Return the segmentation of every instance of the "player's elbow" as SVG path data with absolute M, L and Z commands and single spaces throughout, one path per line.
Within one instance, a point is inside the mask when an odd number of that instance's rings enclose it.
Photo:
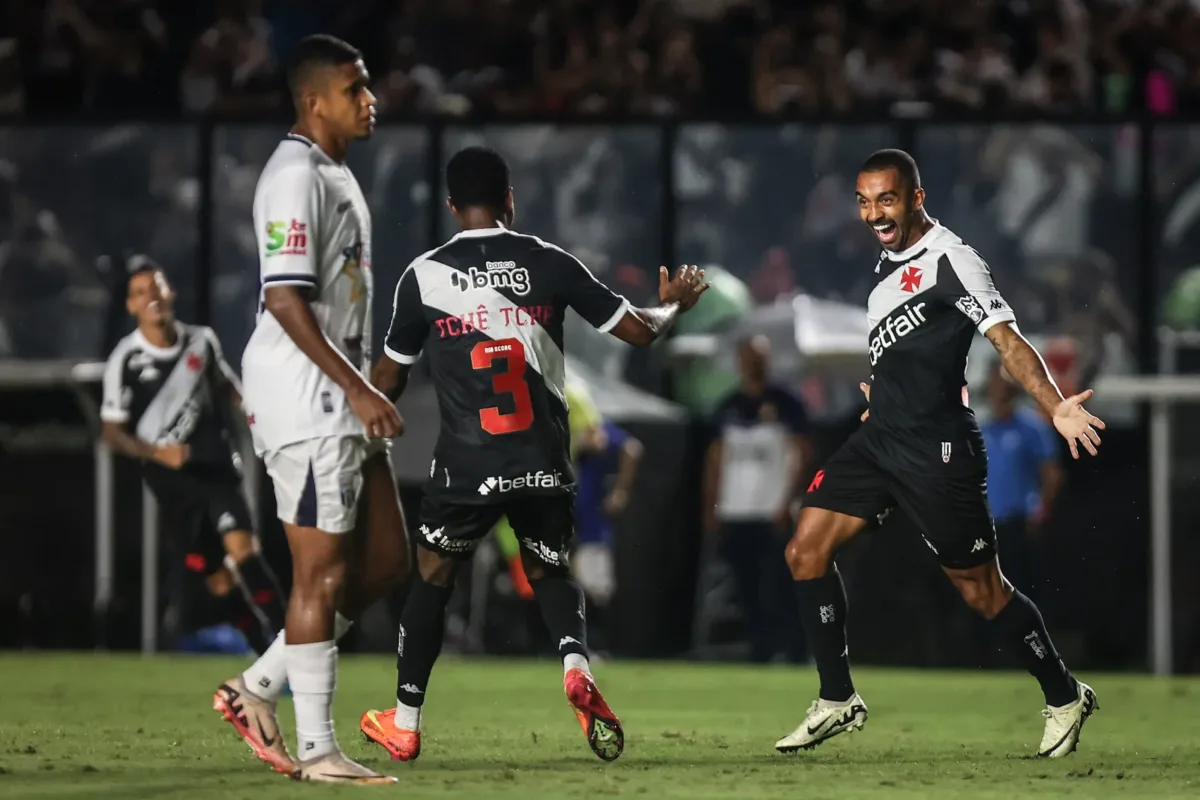
M 641 347 L 649 346 L 659 337 L 660 332 L 653 327 L 652 323 L 635 309 L 627 312 L 612 330 L 613 335 L 630 345 Z
M 274 316 L 278 317 L 296 306 L 300 299 L 299 293 L 295 287 L 288 285 L 281 286 L 269 286 L 264 291 L 263 301 L 265 309 Z

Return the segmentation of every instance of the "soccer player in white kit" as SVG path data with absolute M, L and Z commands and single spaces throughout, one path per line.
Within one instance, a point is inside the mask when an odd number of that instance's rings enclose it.
M 279 515 L 288 537 L 295 572 L 284 634 L 251 669 L 220 687 L 213 702 L 259 756 L 279 771 L 304 780 L 361 783 L 394 783 L 344 756 L 335 740 L 330 709 L 336 677 L 337 638 L 348 625 L 339 612 L 356 592 L 364 606 L 363 575 L 354 573 L 356 560 L 375 557 L 379 538 L 390 536 L 403 547 L 403 524 L 386 455 L 386 440 L 401 433 L 401 421 L 393 404 L 363 377 L 370 364 L 371 318 L 371 217 L 358 183 L 344 163 L 348 142 L 369 137 L 374 127 L 374 100 L 360 52 L 343 41 L 322 34 L 300 42 L 288 73 L 298 121 L 265 166 L 255 192 L 253 211 L 260 257 L 262 286 L 257 324 L 243 355 L 244 404 L 255 445 L 273 482 Z M 293 762 L 278 730 L 273 707 L 285 681 L 291 684 L 296 715 L 298 759 Z M 363 494 L 370 518 L 365 548 L 351 543 Z M 388 567 L 392 573 L 406 569 L 402 554 Z

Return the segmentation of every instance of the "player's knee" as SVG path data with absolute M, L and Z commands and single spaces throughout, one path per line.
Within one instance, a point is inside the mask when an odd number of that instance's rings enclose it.
M 205 578 L 206 587 L 211 595 L 215 597 L 224 597 L 230 593 L 234 587 L 234 580 L 230 572 L 223 567 Z
M 963 570 L 946 570 L 952 582 L 967 605 L 986 619 L 993 619 L 1007 603 L 1012 594 L 1012 588 L 1004 579 L 998 568 L 993 564 L 986 564 L 979 567 Z
M 346 565 L 343 559 L 338 558 L 322 563 L 294 564 L 293 577 L 294 584 L 293 593 L 301 593 L 306 596 L 319 599 L 322 604 L 331 604 L 335 606 L 340 603 L 345 585 Z
M 521 550 L 520 557 L 527 580 L 532 583 L 547 578 L 571 578 L 571 572 L 567 566 L 560 564 L 550 564 L 538 558 L 526 550 Z
M 418 548 L 417 566 L 420 577 L 424 582 L 442 587 L 452 587 L 457 571 L 457 561 L 452 557 L 441 554 L 426 548 Z
M 785 548 L 785 558 L 794 580 L 809 580 L 823 576 L 828 570 L 835 546 L 833 538 L 816 526 L 806 525 L 802 522 Z

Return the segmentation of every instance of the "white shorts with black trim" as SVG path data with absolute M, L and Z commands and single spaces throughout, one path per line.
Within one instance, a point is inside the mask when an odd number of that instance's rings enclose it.
M 365 460 L 375 453 L 388 450 L 389 441 L 354 435 L 344 435 L 301 440 L 264 453 L 263 460 L 274 486 L 278 518 L 285 523 L 318 529 L 327 533 L 340 534 L 353 530 L 356 524 L 358 503 L 363 487 L 362 467 Z

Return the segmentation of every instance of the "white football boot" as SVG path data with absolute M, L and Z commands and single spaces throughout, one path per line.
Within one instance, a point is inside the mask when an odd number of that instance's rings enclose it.
M 381 775 L 350 759 L 338 749 L 323 756 L 307 761 L 299 762 L 292 776 L 294 780 L 330 783 L 343 783 L 363 785 L 388 785 L 398 783 L 397 777 Z
M 836 701 L 818 700 L 813 702 L 804 721 L 791 733 L 778 741 L 774 747 L 781 753 L 792 753 L 802 749 L 811 749 L 823 742 L 841 733 L 861 730 L 868 718 L 868 711 L 864 701 L 856 692 L 847 701 Z
M 1097 697 L 1093 689 L 1081 681 L 1077 681 L 1078 698 L 1068 705 L 1057 707 L 1048 706 L 1041 712 L 1046 720 L 1044 732 L 1037 755 L 1040 757 L 1057 758 L 1063 757 L 1075 751 L 1079 741 L 1082 727 L 1088 718 L 1099 708 Z

